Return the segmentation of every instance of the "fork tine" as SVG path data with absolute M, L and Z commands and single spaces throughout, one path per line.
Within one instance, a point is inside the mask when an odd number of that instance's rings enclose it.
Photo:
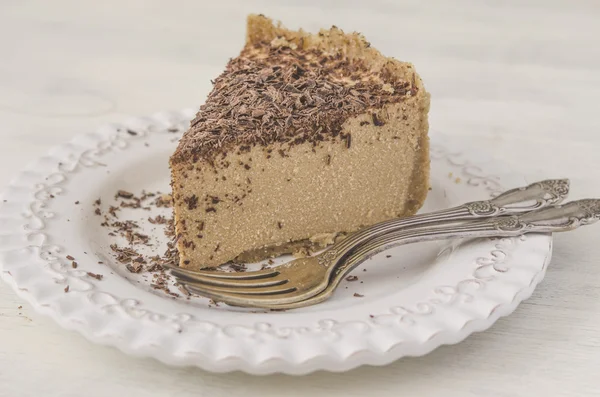
M 232 297 L 237 296 L 241 297 L 245 296 L 249 296 L 253 297 L 259 295 L 266 296 L 279 295 L 289 293 L 296 291 L 296 287 L 277 286 L 265 288 L 232 288 L 216 286 L 210 286 L 205 284 L 191 283 L 184 283 L 184 285 L 189 291 L 197 293 L 201 295 L 205 295 L 205 293 L 209 293 L 218 294 L 224 297 Z
M 280 274 L 276 269 L 268 269 L 256 271 L 235 273 L 231 272 L 198 270 L 193 270 L 183 269 L 178 267 L 165 265 L 165 266 L 175 277 L 184 276 L 192 279 L 197 276 L 202 276 L 217 279 L 245 280 L 269 278 L 274 277 Z
M 222 302 L 229 305 L 241 307 L 255 307 L 259 308 L 264 307 L 265 302 L 266 304 L 273 305 L 275 309 L 279 309 L 278 305 L 285 302 L 287 298 L 293 297 L 298 294 L 295 291 L 291 292 L 274 295 L 259 295 L 225 294 L 214 291 L 210 291 L 203 289 L 198 289 L 190 286 L 186 287 L 191 292 L 212 299 L 217 302 Z
M 240 288 L 244 287 L 249 288 L 257 288 L 278 286 L 288 282 L 288 280 L 280 276 L 266 278 L 250 279 L 225 279 L 213 278 L 196 275 L 192 276 L 184 275 L 177 275 L 176 277 L 179 282 L 202 286 L 206 285 L 210 286 L 227 287 Z

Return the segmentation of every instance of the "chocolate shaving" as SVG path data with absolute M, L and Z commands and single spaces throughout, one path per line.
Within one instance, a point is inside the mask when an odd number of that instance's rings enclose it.
M 153 204 L 157 207 L 162 208 L 168 208 L 172 207 L 172 199 L 170 195 L 162 195 L 155 199 L 155 200 Z
M 116 211 L 119 210 L 120 210 L 120 208 L 115 206 L 110 206 L 108 211 L 113 217 L 117 218 Z
M 322 141 L 339 139 L 345 119 L 391 104 L 401 102 L 417 91 L 416 80 L 406 81 L 386 68 L 376 71 L 359 58 L 351 59 L 346 57 L 344 48 L 330 48 L 328 52 L 315 48 L 293 47 L 262 42 L 258 44 L 248 44 L 239 57 L 230 60 L 224 73 L 215 80 L 213 89 L 192 122 L 191 127 L 183 136 L 175 153 L 170 160 L 173 165 L 189 160 L 195 162 L 203 157 L 210 165 L 219 153 L 226 153 L 229 148 L 238 145 L 244 146 L 267 145 L 278 142 L 293 145 L 308 141 L 317 144 Z
M 130 192 L 123 190 L 119 190 L 116 195 L 115 198 L 119 198 L 130 199 L 134 197 L 134 194 Z
M 373 113 L 372 116 L 373 124 L 376 126 L 381 126 L 385 125 L 385 123 L 379 119 L 376 113 Z
M 133 257 L 138 256 L 140 256 L 138 252 L 131 248 L 125 247 L 120 247 L 115 244 L 111 244 L 110 246 L 111 250 L 117 254 L 116 257 L 117 260 L 122 263 L 127 263 L 131 262 Z
M 100 274 L 96 274 L 91 272 L 87 272 L 87 274 L 88 276 L 96 279 L 97 280 L 102 280 L 104 276 Z
M 168 222 L 167 218 L 161 215 L 158 215 L 154 218 L 149 217 L 148 220 L 151 224 L 165 224 Z
M 230 263 L 226 265 L 229 269 L 235 272 L 245 272 L 247 269 L 246 265 L 242 263 Z
M 196 208 L 197 208 L 198 201 L 198 197 L 196 195 L 192 195 L 192 196 L 185 198 L 184 197 L 184 201 L 187 205 L 189 210 L 193 210 Z
M 135 264 L 130 264 L 126 265 L 126 268 L 132 273 L 140 273 L 143 268 L 143 265 L 140 263 L 133 263 Z

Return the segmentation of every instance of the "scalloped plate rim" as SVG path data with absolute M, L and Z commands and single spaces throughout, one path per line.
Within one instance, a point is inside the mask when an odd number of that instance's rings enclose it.
M 343 359 L 330 354 L 316 354 L 305 360 L 292 360 L 288 357 L 272 357 L 257 363 L 244 357 L 234 356 L 218 359 L 206 355 L 199 359 L 200 353 L 195 353 L 193 357 L 184 358 L 155 351 L 148 347 L 144 348 L 131 346 L 131 342 L 124 339 L 117 339 L 109 335 L 101 336 L 94 333 L 86 324 L 75 322 L 58 308 L 40 304 L 32 293 L 19 287 L 17 281 L 5 270 L 5 264 L 0 260 L 0 277 L 12 287 L 19 296 L 28 302 L 39 312 L 52 318 L 63 327 L 80 333 L 93 343 L 116 347 L 127 354 L 139 357 L 152 357 L 169 365 L 186 366 L 195 366 L 214 372 L 228 372 L 238 370 L 254 374 L 286 373 L 291 374 L 304 374 L 319 370 L 325 370 L 337 372 L 349 370 L 362 365 L 385 365 L 402 357 L 419 356 L 429 353 L 440 345 L 457 344 L 474 332 L 479 332 L 488 328 L 499 318 L 508 315 L 514 311 L 520 302 L 529 297 L 538 283 L 542 280 L 551 257 L 552 238 L 548 235 L 549 248 L 541 268 L 528 285 L 517 291 L 512 300 L 498 305 L 484 318 L 474 318 L 467 320 L 456 333 L 440 332 L 419 345 L 420 350 L 412 352 L 403 351 L 401 342 L 396 343 L 388 351 L 382 352 L 366 349 L 358 350 Z M 190 115 L 191 109 L 179 112 L 164 112 L 154 115 L 150 119 L 162 125 L 172 116 L 180 122 Z M 50 154 L 71 144 L 80 144 L 76 141 L 85 133 L 64 144 L 55 146 L 46 153 Z M 43 156 L 24 167 L 24 171 L 39 168 Z M 9 182 L 7 189 L 17 183 L 23 175 L 23 171 Z M 2 203 L 0 203 L 0 220 L 5 216 Z M 143 120 L 139 117 L 131 122 Z M 171 125 L 168 120 L 165 125 Z

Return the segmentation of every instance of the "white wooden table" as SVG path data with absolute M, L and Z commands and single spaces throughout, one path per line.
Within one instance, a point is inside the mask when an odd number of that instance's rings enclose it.
M 117 0 L 86 2 L 75 0 L 5 0 L 0 2 L 0 185 L 4 185 L 17 170 L 55 144 L 108 121 L 120 121 L 126 116 L 199 105 L 210 88 L 209 79 L 218 75 L 229 57 L 235 56 L 243 45 L 246 13 L 261 12 L 284 21 L 288 26 L 314 30 L 334 24 L 346 30 L 360 30 L 383 53 L 414 62 L 432 94 L 431 127 L 479 147 L 526 175 L 528 179 L 568 176 L 572 179 L 573 197 L 600 196 L 600 4 L 595 1 L 427 1 L 326 1 L 298 0 L 289 2 Z M 592 227 L 556 237 L 554 259 L 540 288 L 512 316 L 500 320 L 491 330 L 473 336 L 459 345 L 440 348 L 426 357 L 403 360 L 382 368 L 364 367 L 345 374 L 319 373 L 304 377 L 275 376 L 254 377 L 238 373 L 216 375 L 193 369 L 172 369 L 152 360 L 131 358 L 111 348 L 93 345 L 76 334 L 64 330 L 20 301 L 6 285 L 0 283 L 0 396 L 260 396 L 360 396 L 367 395 L 404 396 L 579 396 L 600 394 L 600 229 Z

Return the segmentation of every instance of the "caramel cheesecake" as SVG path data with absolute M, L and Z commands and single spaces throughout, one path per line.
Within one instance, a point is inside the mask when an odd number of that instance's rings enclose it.
M 414 214 L 423 205 L 429 186 L 428 118 L 429 96 L 413 65 L 383 56 L 359 34 L 347 34 L 335 27 L 315 34 L 287 30 L 264 16 L 251 15 L 248 19 L 246 44 L 238 57 L 231 59 L 181 140 L 170 160 L 177 241 L 181 266 L 190 269 L 219 265 L 231 261 L 253 261 L 281 254 L 320 248 L 332 243 L 338 236 L 387 219 Z

